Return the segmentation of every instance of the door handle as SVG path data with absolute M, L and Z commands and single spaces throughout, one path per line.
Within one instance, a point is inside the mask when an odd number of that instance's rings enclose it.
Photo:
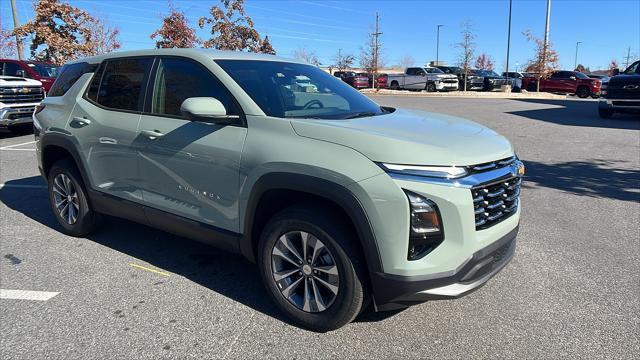
M 73 117 L 72 119 L 72 123 L 76 124 L 81 127 L 83 127 L 88 125 L 92 122 L 90 120 L 85 118 L 79 117 Z
M 157 130 L 143 130 L 142 129 L 141 134 L 147 137 L 152 140 L 156 140 L 156 139 L 164 136 L 164 133 L 161 132 Z

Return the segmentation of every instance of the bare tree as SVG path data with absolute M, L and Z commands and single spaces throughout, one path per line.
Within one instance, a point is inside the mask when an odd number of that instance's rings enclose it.
M 458 57 L 458 66 L 462 69 L 464 76 L 464 91 L 468 90 L 467 89 L 467 78 L 469 73 L 471 69 L 471 63 L 474 56 L 475 46 L 475 36 L 472 31 L 473 31 L 473 26 L 470 20 L 466 20 L 466 21 L 462 23 L 462 40 L 454 46 L 460 49 L 460 53 Z
M 85 11 L 58 0 L 39 0 L 34 6 L 34 18 L 14 30 L 14 34 L 20 37 L 33 36 L 30 48 L 32 59 L 52 62 L 56 64 L 61 64 L 80 57 L 94 54 L 95 44 L 92 40 L 92 28 L 96 20 Z
M 363 69 L 368 73 L 372 74 L 377 73 L 379 69 L 385 67 L 385 61 L 382 56 L 382 46 L 379 41 L 376 44 L 376 37 L 373 33 L 369 33 L 367 41 L 363 47 L 361 47 L 361 52 L 359 60 L 360 66 Z
M 552 44 L 549 42 L 545 45 L 544 40 L 534 36 L 530 30 L 525 30 L 523 34 L 527 39 L 529 41 L 533 41 L 535 44 L 535 50 L 534 57 L 528 62 L 527 71 L 537 73 L 537 90 L 539 91 L 540 78 L 546 77 L 548 76 L 559 67 L 559 58 L 557 52 L 552 48 Z
M 203 42 L 204 48 L 213 48 L 221 50 L 245 50 L 253 52 L 262 52 L 275 54 L 275 51 L 267 39 L 267 44 L 263 44 L 264 41 L 254 27 L 254 22 L 246 13 L 244 9 L 244 0 L 220 0 L 222 6 L 212 6 L 209 11 L 211 17 L 201 17 L 199 20 L 199 26 L 202 30 L 207 25 L 211 25 L 211 38 Z
M 292 57 L 296 59 L 316 66 L 320 65 L 319 59 L 314 51 L 308 49 L 306 46 L 303 46 L 298 48 L 292 52 Z
M 399 63 L 400 67 L 404 69 L 411 67 L 415 64 L 415 59 L 409 55 L 405 55 L 400 59 Z
M 104 20 L 96 17 L 94 22 L 90 23 L 89 24 L 91 42 L 93 43 L 93 48 L 92 55 L 97 55 L 112 52 L 120 48 L 121 44 L 118 37 L 119 35 L 119 28 L 108 25 Z
M 12 58 L 17 55 L 16 49 L 16 45 L 15 38 L 9 30 L 0 27 L 0 58 Z
M 476 59 L 475 63 L 475 67 L 478 69 L 487 70 L 493 70 L 494 66 L 494 62 L 491 56 L 484 53 L 481 53 Z
M 169 4 L 169 14 L 168 14 L 162 18 L 162 26 L 151 34 L 149 38 L 154 39 L 159 38 L 156 42 L 156 48 L 193 48 L 199 43 L 199 39 L 197 38 L 195 29 L 189 26 L 184 12 L 180 11 Z
M 350 54 L 346 54 L 342 52 L 342 49 L 339 49 L 335 57 L 334 58 L 335 65 L 333 66 L 339 71 L 343 71 L 348 69 L 352 67 L 354 62 L 355 62 L 355 58 L 354 56 Z

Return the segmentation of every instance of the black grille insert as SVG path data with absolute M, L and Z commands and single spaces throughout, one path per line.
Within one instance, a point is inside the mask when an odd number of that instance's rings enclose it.
M 521 182 L 521 177 L 507 177 L 507 178 L 496 180 L 489 183 L 477 186 L 471 189 L 474 207 L 476 230 L 481 230 L 492 226 L 504 220 L 515 213 L 518 207 Z

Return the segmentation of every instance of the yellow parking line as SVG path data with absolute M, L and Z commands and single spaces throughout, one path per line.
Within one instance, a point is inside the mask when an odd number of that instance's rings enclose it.
M 151 272 L 164 276 L 168 277 L 171 275 L 168 273 L 164 272 L 149 268 L 139 265 L 132 263 L 127 264 L 132 267 L 137 268 Z

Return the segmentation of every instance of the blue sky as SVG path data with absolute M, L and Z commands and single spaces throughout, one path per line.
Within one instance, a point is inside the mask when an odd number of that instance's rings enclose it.
M 375 11 L 379 12 L 384 57 L 387 64 L 397 64 L 403 56 L 410 55 L 419 65 L 436 58 L 436 24 L 443 24 L 440 34 L 440 59 L 452 64 L 456 62 L 458 51 L 453 45 L 460 40 L 461 23 L 468 19 L 473 23 L 476 36 L 476 54 L 484 52 L 492 56 L 499 68 L 503 69 L 506 55 L 508 0 L 472 1 L 378 1 L 246 0 L 246 9 L 262 35 L 268 35 L 279 55 L 289 57 L 294 49 L 304 46 L 316 52 L 323 64 L 330 64 L 338 48 L 358 56 L 375 21 Z M 562 68 L 573 68 L 576 42 L 581 41 L 577 62 L 594 69 L 607 67 L 612 57 L 623 63 L 629 46 L 633 58 L 640 58 L 640 0 L 607 1 L 603 0 L 552 0 L 550 31 L 550 39 L 560 56 Z M 120 28 L 123 50 L 150 48 L 155 44 L 148 36 L 160 25 L 160 16 L 167 11 L 167 1 L 119 0 L 69 0 L 72 4 L 104 18 L 111 24 Z M 510 63 L 512 69 L 516 64 L 522 65 L 532 56 L 534 45 L 526 41 L 521 32 L 530 28 L 536 36 L 543 36 L 545 22 L 546 0 L 513 0 L 511 51 Z M 206 14 L 211 5 L 218 4 L 219 0 L 173 1 L 175 6 L 186 13 L 191 25 L 197 28 L 197 18 Z M 20 21 L 23 23 L 32 17 L 32 0 L 17 0 Z M 11 27 L 10 0 L 0 0 L 2 27 Z M 198 29 L 198 36 L 207 38 L 207 31 Z

